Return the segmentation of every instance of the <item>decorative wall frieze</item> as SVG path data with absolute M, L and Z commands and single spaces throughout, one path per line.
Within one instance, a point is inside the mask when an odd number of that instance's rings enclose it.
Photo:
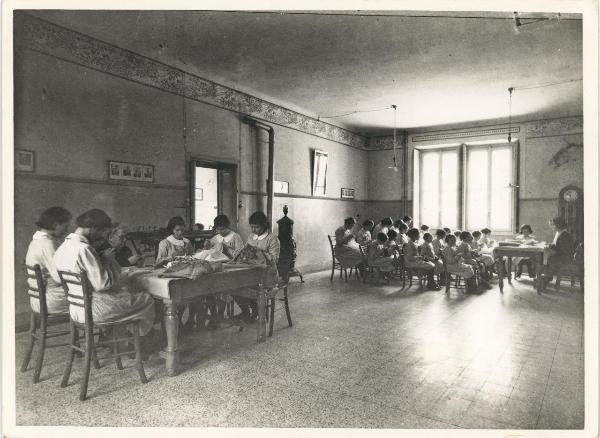
M 23 47 L 119 77 L 177 94 L 198 101 L 247 115 L 276 124 L 357 148 L 366 149 L 366 137 L 354 133 L 345 129 L 332 125 L 239 91 L 216 83 L 143 56 L 48 22 L 24 13 L 15 12 L 14 17 L 14 42 L 16 47 Z
M 505 128 L 486 129 L 444 133 L 438 134 L 421 134 L 410 136 L 413 143 L 419 142 L 465 138 L 508 134 L 509 128 Z M 520 127 L 516 127 L 511 127 L 510 130 L 511 133 L 520 133 Z
M 578 116 L 576 117 L 570 117 L 557 119 L 543 120 L 532 122 L 527 125 L 527 138 L 536 137 L 542 137 L 560 135 L 583 133 L 583 116 Z
M 384 150 L 393 149 L 394 146 L 393 141 L 393 135 L 389 136 L 371 137 L 367 139 L 366 144 L 366 149 L 373 151 L 380 150 Z M 407 136 L 405 131 L 397 132 L 397 137 L 396 141 L 397 147 L 404 147 L 406 144 Z

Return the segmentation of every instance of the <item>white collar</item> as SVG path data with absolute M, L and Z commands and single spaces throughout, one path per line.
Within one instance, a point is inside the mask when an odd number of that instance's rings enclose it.
M 169 235 L 166 239 L 171 243 L 176 246 L 184 246 L 189 240 L 184 237 L 180 240 L 175 238 L 173 235 Z
M 260 241 L 265 239 L 269 233 L 269 232 L 267 229 L 263 234 L 259 236 L 259 235 L 254 234 L 253 236 L 253 240 L 258 240 Z
M 89 245 L 90 243 L 89 239 L 86 237 L 77 233 L 71 233 L 64 239 L 67 240 L 77 240 L 81 242 Z
M 55 238 L 48 233 L 44 231 L 39 230 L 35 232 L 32 238 L 33 240 L 44 239 L 48 239 L 52 240 Z
M 216 234 L 215 238 L 216 237 L 218 242 L 222 242 L 223 241 L 228 243 L 229 242 L 233 239 L 235 233 L 234 232 L 230 230 L 230 232 L 224 237 L 220 234 Z

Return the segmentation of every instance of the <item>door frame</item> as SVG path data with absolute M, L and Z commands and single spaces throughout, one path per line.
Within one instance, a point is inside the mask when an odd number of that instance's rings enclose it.
M 235 160 L 228 160 L 216 159 L 211 157 L 195 156 L 190 156 L 186 167 L 188 176 L 187 193 L 188 204 L 187 219 L 188 223 L 193 226 L 195 203 L 195 168 L 200 167 L 216 169 L 231 169 L 235 170 L 236 176 L 235 186 L 236 208 L 239 203 L 240 180 L 239 175 L 239 162 Z M 222 201 L 219 186 L 219 178 L 217 178 L 217 183 L 218 199 L 217 203 L 220 209 Z M 235 208 L 235 218 L 229 218 L 238 226 L 238 209 Z

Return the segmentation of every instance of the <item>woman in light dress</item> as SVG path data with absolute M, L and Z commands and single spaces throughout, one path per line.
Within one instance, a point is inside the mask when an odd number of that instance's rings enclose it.
M 28 266 L 40 265 L 42 276 L 46 284 L 47 313 L 65 313 L 68 309 L 66 297 L 59 278 L 54 260 L 55 252 L 66 234 L 71 223 L 72 213 L 61 207 L 51 207 L 43 212 L 36 223 L 38 230 L 34 234 L 28 248 L 25 261 Z M 40 300 L 30 296 L 30 304 L 33 312 L 40 313 Z M 29 286 L 37 287 L 36 279 L 28 278 Z M 28 269 L 29 273 L 34 273 Z
M 446 246 L 442 249 L 441 254 L 445 262 L 447 273 L 452 274 L 459 275 L 465 279 L 467 289 L 467 293 L 477 292 L 477 288 L 475 280 L 473 267 L 465 263 L 460 255 L 456 246 L 456 236 L 452 234 L 448 234 L 445 239 Z
M 357 222 L 353 217 L 345 218 L 344 225 L 335 231 L 336 246 L 335 249 L 335 256 L 343 268 L 351 268 L 359 265 L 362 261 L 362 256 L 360 251 L 360 247 L 351 231 Z
M 55 253 L 54 259 L 57 270 L 79 273 L 85 271 L 92 289 L 92 313 L 94 321 L 98 322 L 113 321 L 125 321 L 140 318 L 140 335 L 145 335 L 151 330 L 154 320 L 154 302 L 151 295 L 144 291 L 136 290 L 126 281 L 126 277 L 121 277 L 121 268 L 114 258 L 111 252 L 98 254 L 92 245 L 97 241 L 107 238 L 113 223 L 110 218 L 103 210 L 93 209 L 82 214 L 76 219 L 77 229 L 67 236 L 65 240 Z M 69 310 L 72 319 L 81 323 L 85 323 L 85 313 L 83 307 L 71 306 Z M 75 290 L 70 290 L 74 294 L 82 293 Z
M 167 225 L 167 231 L 169 232 L 169 236 L 161 241 L 158 248 L 156 260 L 156 265 L 163 265 L 173 260 L 178 256 L 191 256 L 194 251 L 191 241 L 183 236 L 185 225 L 183 218 L 177 216 L 170 219 Z

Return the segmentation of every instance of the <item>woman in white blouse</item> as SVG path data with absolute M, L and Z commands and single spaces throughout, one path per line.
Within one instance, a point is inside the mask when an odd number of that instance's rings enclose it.
M 178 256 L 191 256 L 194 252 L 192 242 L 183 236 L 183 232 L 185 228 L 185 223 L 182 217 L 177 216 L 170 219 L 167 225 L 167 231 L 169 232 L 169 236 L 161 241 L 158 248 L 156 260 L 156 265 L 163 265 L 172 260 Z
M 67 312 L 68 308 L 65 294 L 59 279 L 54 259 L 55 252 L 66 234 L 71 223 L 72 214 L 62 207 L 51 207 L 43 212 L 36 223 L 38 230 L 34 234 L 26 255 L 26 265 L 33 266 L 39 263 L 46 286 L 47 313 L 62 313 Z M 40 312 L 40 304 L 38 298 L 30 297 L 31 308 L 36 312 Z M 28 279 L 28 283 L 32 286 L 37 287 L 34 279 Z

